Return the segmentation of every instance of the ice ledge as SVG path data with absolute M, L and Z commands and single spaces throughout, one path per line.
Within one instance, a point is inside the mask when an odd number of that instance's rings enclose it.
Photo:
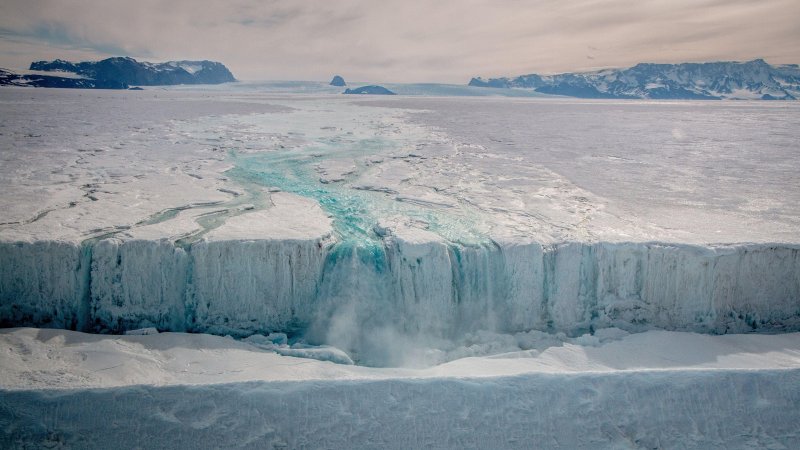
M 408 241 L 402 232 L 385 237 L 380 247 L 359 250 L 332 244 L 327 237 L 279 240 L 202 240 L 184 248 L 167 241 L 105 239 L 91 245 L 51 241 L 0 243 L 0 324 L 6 327 L 27 325 L 113 332 L 149 327 L 172 331 L 195 331 L 239 335 L 273 332 L 303 333 L 314 328 L 316 339 L 350 350 L 380 336 L 404 335 L 446 338 L 477 330 L 512 332 L 536 329 L 572 333 L 612 326 L 632 331 L 657 328 L 715 333 L 800 330 L 800 244 L 754 244 L 706 246 L 641 243 L 490 244 L 479 246 L 459 246 L 412 232 Z

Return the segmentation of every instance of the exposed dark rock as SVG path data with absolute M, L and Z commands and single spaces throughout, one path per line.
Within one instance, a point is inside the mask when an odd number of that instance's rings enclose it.
M 379 95 L 396 95 L 395 93 L 389 90 L 384 87 L 375 85 L 370 85 L 352 89 L 346 89 L 344 94 L 356 94 Z
M 223 64 L 211 61 L 174 61 L 159 63 L 140 62 L 128 57 L 114 57 L 94 62 L 87 62 L 73 63 L 61 60 L 56 60 L 51 62 L 39 61 L 31 64 L 30 69 L 42 71 L 64 71 L 73 72 L 83 76 L 97 80 L 111 80 L 132 85 L 164 85 L 187 84 L 216 84 L 235 81 L 234 77 Z
M 549 75 L 530 74 L 511 78 L 472 78 L 468 85 L 480 87 L 533 89 L 538 92 L 584 98 L 638 98 L 661 99 L 706 99 L 735 98 L 792 100 L 800 96 L 800 68 L 796 65 L 770 65 L 760 58 L 749 62 L 727 62 L 664 64 L 641 64 L 625 69 L 609 69 L 592 72 Z
M 20 74 L 6 70 L 0 68 L 0 85 L 5 85 L 35 87 L 62 88 L 104 89 L 127 89 L 128 85 L 122 82 L 111 80 L 97 80 L 85 78 L 80 78 L 57 76 L 58 72 L 54 72 L 53 76 L 48 75 L 30 74 Z
M 341 87 L 347 86 L 346 85 L 346 83 L 344 79 L 340 76 L 339 75 L 335 75 L 329 84 L 332 86 Z
M 31 71 L 52 72 L 52 75 L 34 74 L 20 74 L 5 70 L 0 75 L 0 84 L 43 87 L 122 89 L 127 89 L 129 85 L 145 86 L 187 84 L 216 84 L 236 81 L 228 69 L 221 63 L 210 61 L 174 61 L 163 63 L 140 62 L 128 57 L 116 57 L 94 62 L 84 62 L 74 63 L 58 59 L 53 61 L 36 61 L 29 66 Z

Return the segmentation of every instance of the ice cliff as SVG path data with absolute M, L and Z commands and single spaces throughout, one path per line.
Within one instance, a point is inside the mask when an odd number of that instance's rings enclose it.
M 34 325 L 107 332 L 154 326 L 162 330 L 209 332 L 245 336 L 255 333 L 286 332 L 368 355 L 371 345 L 385 345 L 384 341 L 418 337 L 444 339 L 477 330 L 512 332 L 533 329 L 574 333 L 610 326 L 631 330 L 658 328 L 714 333 L 800 330 L 800 246 L 753 244 L 725 246 L 698 246 L 652 243 L 496 243 L 466 247 L 418 235 L 407 237 L 389 232 L 376 245 L 331 242 L 327 237 L 279 240 L 203 240 L 182 248 L 168 241 L 105 239 L 83 245 L 66 242 L 0 242 L 0 322 L 5 326 Z

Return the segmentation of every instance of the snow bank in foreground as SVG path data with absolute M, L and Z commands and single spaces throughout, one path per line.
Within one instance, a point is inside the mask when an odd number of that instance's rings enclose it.
M 286 336 L 279 334 L 239 341 L 214 335 L 178 333 L 104 336 L 63 330 L 22 328 L 0 332 L 0 447 L 135 448 L 578 448 L 796 448 L 800 438 L 800 333 L 711 335 L 661 331 L 627 334 L 614 329 L 566 342 L 543 343 L 543 336 L 527 336 L 545 345 L 535 351 L 462 359 L 426 369 L 373 368 L 282 356 L 261 347 L 286 346 Z M 486 343 L 500 338 L 483 335 L 475 337 Z
M 658 328 L 718 333 L 758 330 L 783 331 L 800 329 L 800 246 L 755 244 L 712 247 L 648 243 L 586 243 L 461 246 L 438 241 L 405 241 L 397 236 L 388 236 L 376 246 L 332 245 L 325 239 L 204 241 L 182 249 L 167 241 L 102 240 L 90 246 L 59 242 L 0 243 L 0 323 L 116 332 L 149 327 L 172 331 L 192 331 L 245 336 L 255 333 L 286 332 L 306 336 L 310 343 L 333 345 L 351 352 L 365 363 L 380 365 L 401 363 L 382 353 L 388 348 L 422 347 L 432 340 L 451 339 L 480 330 L 508 333 L 537 330 L 578 335 L 591 329 L 615 327 L 630 331 Z
M 800 371 L 796 370 L 747 371 L 638 372 L 607 374 L 553 375 L 543 374 L 487 379 L 401 379 L 369 381 L 260 382 L 194 386 L 135 386 L 115 389 L 6 391 L 0 394 L 0 445 L 9 448 L 26 443 L 41 447 L 115 448 L 123 442 L 126 447 L 163 448 L 233 447 L 246 448 L 608 448 L 795 448 L 800 440 L 800 408 Z
M 669 370 L 676 371 L 712 370 L 773 370 L 800 369 L 800 333 L 708 335 L 682 332 L 654 331 L 630 334 L 611 339 L 599 332 L 592 336 L 568 339 L 555 335 L 527 336 L 527 343 L 508 341 L 521 336 L 481 334 L 479 343 L 487 348 L 464 347 L 457 360 L 424 368 L 377 368 L 334 363 L 334 358 L 314 360 L 303 354 L 285 356 L 281 350 L 302 349 L 299 345 L 288 346 L 278 333 L 268 336 L 255 336 L 242 340 L 206 334 L 168 333 L 133 335 L 101 335 L 54 329 L 17 328 L 0 330 L 0 388 L 8 390 L 101 388 L 137 385 L 220 384 L 256 381 L 377 380 L 392 378 L 490 378 L 549 373 L 556 374 Z M 317 356 L 345 356 L 328 346 L 318 349 Z

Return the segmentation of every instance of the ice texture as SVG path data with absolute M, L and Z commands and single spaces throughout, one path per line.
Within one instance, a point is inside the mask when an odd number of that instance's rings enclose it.
M 448 339 L 479 330 L 518 332 L 532 329 L 577 334 L 585 330 L 609 327 L 638 331 L 654 328 L 715 333 L 800 330 L 800 247 L 757 244 L 713 247 L 643 243 L 572 243 L 545 245 L 535 243 L 486 246 L 457 246 L 440 242 L 408 242 L 394 236 L 373 248 L 336 246 L 321 240 L 293 241 L 201 241 L 183 249 L 165 241 L 104 239 L 92 246 L 90 279 L 82 280 L 85 257 L 79 244 L 44 242 L 21 244 L 0 243 L 3 266 L 1 302 L 4 323 L 115 332 L 150 327 L 172 331 L 191 331 L 246 336 L 255 333 L 308 331 L 312 342 L 333 344 L 376 364 L 394 364 L 386 347 L 400 336 L 418 340 Z
M 556 339 L 537 350 L 479 358 L 466 358 L 426 369 L 372 368 L 310 360 L 348 358 L 334 349 L 287 348 L 282 335 L 237 340 L 212 335 L 175 333 L 105 336 L 66 331 L 18 328 L 0 331 L 0 413 L 0 446 L 108 448 L 124 444 L 131 447 L 358 448 L 633 448 L 795 448 L 799 438 L 800 358 L 798 334 L 714 336 L 660 331 L 626 334 L 616 330 L 561 342 Z
M 3 446 L 13 446 L 20 438 L 46 448 L 59 444 L 87 448 L 110 448 L 124 440 L 125 445 L 166 448 L 224 447 L 257 448 L 483 448 L 512 449 L 521 447 L 590 449 L 597 448 L 665 447 L 722 449 L 751 448 L 793 448 L 800 438 L 797 431 L 800 372 L 792 371 L 728 372 L 643 372 L 621 376 L 616 374 L 546 375 L 500 378 L 485 383 L 467 379 L 395 380 L 365 382 L 325 381 L 301 383 L 239 383 L 197 386 L 139 386 L 115 389 L 46 391 L 2 392 L 0 403 Z
M 92 246 L 91 290 L 87 301 L 91 315 L 92 328 L 117 332 L 134 329 L 152 327 L 174 331 L 184 331 L 186 318 L 189 258 L 184 250 L 166 241 L 133 240 L 124 242 L 114 239 L 104 239 Z
M 116 333 L 143 328 L 250 336 L 282 332 L 311 344 L 336 346 L 361 364 L 403 365 L 406 350 L 482 332 L 515 334 L 539 330 L 577 337 L 609 326 L 634 332 L 657 328 L 717 333 L 800 329 L 800 221 L 797 172 L 797 105 L 586 102 L 532 99 L 348 99 L 320 94 L 301 96 L 249 93 L 245 98 L 233 91 L 185 91 L 97 93 L 99 102 L 72 92 L 6 90 L 2 94 L 2 174 L 10 192 L 0 202 L 6 215 L 0 225 L 0 323 L 7 326 L 32 325 Z
M 322 242 L 317 240 L 296 241 L 261 240 L 257 241 L 232 241 L 204 242 L 193 245 L 191 249 L 192 271 L 188 276 L 193 280 L 190 304 L 194 314 L 186 319 L 188 328 L 195 330 L 238 335 L 274 331 L 295 331 L 309 322 L 314 313 L 317 302 L 316 296 L 325 260 L 325 251 L 321 248 Z
M 38 241 L 34 242 L 0 243 L 0 324 L 11 327 L 15 324 L 34 324 L 75 329 L 82 329 L 88 326 L 86 320 L 88 313 L 84 299 L 89 290 L 90 268 L 91 260 L 86 248 L 72 243 L 52 241 Z

